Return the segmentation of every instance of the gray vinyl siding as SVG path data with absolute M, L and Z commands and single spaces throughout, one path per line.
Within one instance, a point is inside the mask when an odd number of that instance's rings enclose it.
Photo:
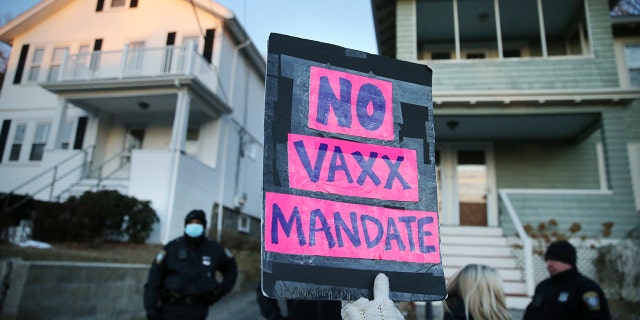
M 397 43 L 396 44 L 396 55 L 398 59 L 409 61 L 414 61 L 416 56 L 417 44 L 416 40 L 417 36 L 416 31 L 416 6 L 414 0 L 398 0 L 396 10 L 397 19 L 396 30 Z
M 545 223 L 554 218 L 558 223 L 557 231 L 568 236 L 602 237 L 603 223 L 613 222 L 611 238 L 621 238 L 640 223 L 640 216 L 635 210 L 631 183 L 627 149 L 627 141 L 629 134 L 625 122 L 634 117 L 638 124 L 638 113 L 636 108 L 608 108 L 602 115 L 605 159 L 610 193 L 596 194 L 574 194 L 554 191 L 552 186 L 563 180 L 570 179 L 572 175 L 581 173 L 588 174 L 591 156 L 585 155 L 587 159 L 573 159 L 575 166 L 572 173 L 561 173 L 563 164 L 558 168 L 546 167 L 564 178 L 549 180 L 550 175 L 539 176 L 539 167 L 530 158 L 523 164 L 524 156 L 520 160 L 520 168 L 512 162 L 518 159 L 512 154 L 506 155 L 508 149 L 499 143 L 497 150 L 497 184 L 499 189 L 508 188 L 535 188 L 552 189 L 549 193 L 539 194 L 510 194 L 510 199 L 522 223 L 536 228 L 540 223 Z M 500 203 L 500 223 L 507 235 L 515 235 L 515 229 L 502 203 Z M 565 148 L 568 155 L 559 155 L 560 160 L 555 165 L 563 163 L 580 153 L 583 146 Z M 571 188 L 587 187 L 586 180 L 594 180 L 593 177 L 574 184 L 563 183 Z M 584 142 L 585 154 L 596 139 L 597 134 Z M 582 229 L 574 234 L 568 231 L 572 223 L 578 223 Z M 551 151 L 554 147 L 546 147 Z M 521 144 L 518 148 L 525 148 Z
M 497 185 L 501 188 L 552 189 L 587 189 L 591 190 L 600 188 L 596 147 L 596 142 L 602 142 L 600 131 L 597 131 L 588 139 L 578 144 L 543 142 L 536 143 L 504 142 L 496 143 L 494 147 L 496 163 L 496 177 Z
M 629 108 L 629 116 L 625 118 L 625 125 L 628 131 L 629 135 L 629 140 L 636 143 L 640 143 L 640 101 L 635 101 Z

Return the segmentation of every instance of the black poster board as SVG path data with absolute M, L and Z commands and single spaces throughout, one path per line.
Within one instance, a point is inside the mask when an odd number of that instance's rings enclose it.
M 432 72 L 429 67 L 328 44 L 272 33 L 269 38 L 266 81 L 262 240 L 262 289 L 266 296 L 285 299 L 352 300 L 362 297 L 372 298 L 374 276 L 383 271 L 390 279 L 390 299 L 397 301 L 444 300 L 446 291 L 440 251 L 431 83 Z

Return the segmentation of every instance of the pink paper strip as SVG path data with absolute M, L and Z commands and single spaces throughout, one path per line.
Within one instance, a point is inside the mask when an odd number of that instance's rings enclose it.
M 419 263 L 440 263 L 438 218 L 436 212 L 402 210 L 338 202 L 292 195 L 267 192 L 265 196 L 264 241 L 265 251 L 287 254 L 350 258 L 399 261 Z
M 293 134 L 288 134 L 288 161 L 289 183 L 292 188 L 358 197 L 402 201 L 419 201 L 419 188 L 416 150 L 375 145 L 328 138 L 322 138 Z
M 392 82 L 316 67 L 311 67 L 309 85 L 309 113 L 308 126 L 314 129 L 329 132 L 333 132 L 355 136 L 390 141 L 394 140 L 393 106 L 392 95 Z

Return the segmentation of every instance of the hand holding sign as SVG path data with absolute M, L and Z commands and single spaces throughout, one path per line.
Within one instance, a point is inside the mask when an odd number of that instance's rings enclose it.
M 404 318 L 400 312 L 389 298 L 389 281 L 386 275 L 380 272 L 375 279 L 373 292 L 374 294 L 374 298 L 371 302 L 365 298 L 361 298 L 355 301 L 356 302 L 343 303 L 341 315 L 344 320 L 359 320 L 363 319 L 374 320 L 404 320 Z

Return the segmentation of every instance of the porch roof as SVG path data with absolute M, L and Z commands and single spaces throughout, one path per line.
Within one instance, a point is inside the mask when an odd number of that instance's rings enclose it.
M 39 84 L 44 88 L 92 114 L 101 111 L 127 118 L 131 121 L 147 121 L 152 120 L 156 117 L 162 117 L 175 112 L 178 91 L 186 87 L 191 96 L 190 123 L 194 124 L 219 117 L 224 114 L 229 114 L 233 111 L 228 104 L 193 76 L 158 76 L 154 77 L 148 77 L 83 81 L 48 82 Z

